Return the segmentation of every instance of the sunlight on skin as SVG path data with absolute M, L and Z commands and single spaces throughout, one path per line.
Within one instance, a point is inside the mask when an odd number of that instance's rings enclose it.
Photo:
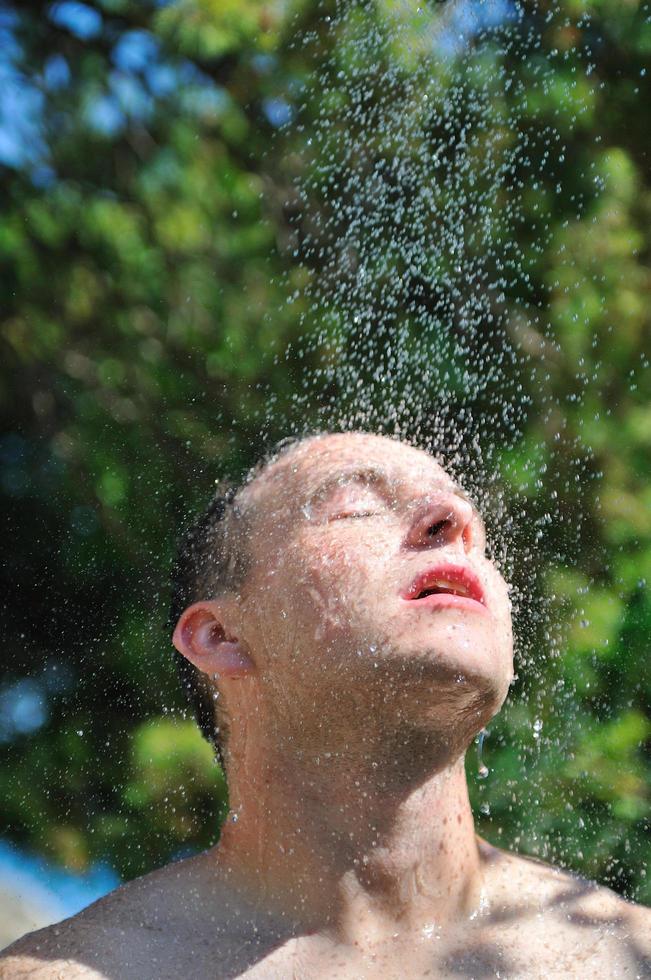
M 648 913 L 591 884 L 539 863 L 498 851 L 475 836 L 464 771 L 464 753 L 473 738 L 501 706 L 513 675 L 510 606 L 507 585 L 485 553 L 485 533 L 479 514 L 443 469 L 422 451 L 393 440 L 357 433 L 313 437 L 288 450 L 241 491 L 236 502 L 252 563 L 241 590 L 192 604 L 182 615 L 173 635 L 177 648 L 216 683 L 229 726 L 226 757 L 231 807 L 219 844 L 197 857 L 175 863 L 125 886 L 62 926 L 33 934 L 11 948 L 2 977 L 46 976 L 158 977 L 163 960 L 170 976 L 376 978 L 486 976 L 534 977 L 642 976 L 648 939 Z
M 471 910 L 478 899 L 478 859 L 462 764 L 465 747 L 501 704 L 512 675 L 512 645 L 507 587 L 483 553 L 485 540 L 481 522 L 444 471 L 423 452 L 379 437 L 343 435 L 311 440 L 284 457 L 242 494 L 242 508 L 252 512 L 250 546 L 256 561 L 226 629 L 243 643 L 255 665 L 246 681 L 223 689 L 227 713 L 247 718 L 246 727 L 235 726 L 228 750 L 232 808 L 239 821 L 227 823 L 221 853 L 239 867 L 242 847 L 251 857 L 256 881 L 281 896 L 285 887 L 298 915 L 358 919 L 358 911 L 340 910 L 342 875 L 356 879 L 355 909 L 367 899 L 372 907 L 393 906 L 404 893 L 403 923 L 409 923 L 414 874 L 428 882 L 426 916 L 432 916 L 432 896 L 440 894 L 438 916 L 443 920 L 459 908 Z M 472 611 L 412 605 L 402 597 L 420 571 L 442 563 L 472 567 L 482 585 L 487 604 Z M 432 814 L 437 812 L 439 833 L 433 832 Z M 440 848 L 451 836 L 455 846 Z

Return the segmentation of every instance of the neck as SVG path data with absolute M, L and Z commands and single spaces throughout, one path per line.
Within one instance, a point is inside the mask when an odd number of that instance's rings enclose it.
M 347 744 L 345 754 L 288 750 L 288 744 L 272 753 L 247 752 L 231 781 L 231 808 L 217 850 L 219 865 L 240 884 L 258 906 L 271 910 L 307 929 L 331 928 L 346 942 L 376 941 L 400 933 L 448 926 L 474 912 L 479 902 L 481 881 L 480 862 L 461 755 L 445 763 L 425 738 L 410 739 L 406 755 L 386 753 L 386 745 L 359 744 L 359 754 L 353 758 Z

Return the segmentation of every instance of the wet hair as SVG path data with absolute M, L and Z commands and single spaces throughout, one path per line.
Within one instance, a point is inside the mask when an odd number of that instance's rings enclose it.
M 176 557 L 172 568 L 169 625 L 172 631 L 185 609 L 194 602 L 211 599 L 230 591 L 235 591 L 242 585 L 250 566 L 250 555 L 247 549 L 246 516 L 237 505 L 237 495 L 272 463 L 309 436 L 285 438 L 268 450 L 249 472 L 241 483 L 221 483 L 206 508 L 182 533 L 177 543 Z M 228 720 L 219 703 L 217 690 L 213 681 L 175 649 L 174 656 L 179 679 L 193 710 L 201 732 L 214 748 L 220 762 L 224 765 L 224 750 L 228 735 Z

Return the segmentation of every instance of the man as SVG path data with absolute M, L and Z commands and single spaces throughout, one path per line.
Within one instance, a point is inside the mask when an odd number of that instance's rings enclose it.
M 443 469 L 425 453 L 398 441 L 358 433 L 315 436 L 290 447 L 260 470 L 226 507 L 215 508 L 189 539 L 180 593 L 197 589 L 175 625 L 174 644 L 186 662 L 203 723 L 223 752 L 230 789 L 230 812 L 217 847 L 127 884 L 69 921 L 26 937 L 6 952 L 1 977 L 209 978 L 636 977 L 649 976 L 649 912 L 579 878 L 493 848 L 475 837 L 462 759 L 474 736 L 500 708 L 512 677 L 512 641 L 508 587 L 485 553 L 484 527 L 476 510 Z

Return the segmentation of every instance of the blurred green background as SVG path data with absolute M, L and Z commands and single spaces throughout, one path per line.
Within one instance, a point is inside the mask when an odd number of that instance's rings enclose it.
M 283 421 L 304 374 L 321 363 L 318 347 L 303 358 L 282 353 L 318 323 L 308 304 L 287 299 L 320 271 L 306 245 L 319 221 L 304 229 L 291 194 L 292 179 L 305 165 L 300 143 L 319 107 L 300 98 L 301 87 L 331 55 L 339 34 L 323 25 L 343 4 L 302 0 L 223 0 L 22 2 L 0 6 L 1 503 L 5 543 L 2 570 L 3 677 L 0 689 L 0 795 L 6 839 L 77 870 L 105 860 L 127 879 L 217 840 L 226 784 L 185 708 L 173 671 L 166 627 L 168 572 L 176 533 L 222 475 L 242 473 L 268 440 L 285 435 Z M 473 754 L 468 771 L 480 832 L 495 843 L 571 867 L 641 901 L 651 902 L 649 825 L 651 574 L 651 157 L 651 8 L 638 0 L 569 0 L 505 3 L 496 8 L 517 43 L 509 68 L 518 80 L 502 92 L 506 117 L 527 132 L 532 157 L 515 244 L 526 272 L 499 300 L 521 360 L 512 367 L 531 407 L 517 443 L 495 453 L 497 483 L 525 503 L 532 529 L 550 512 L 582 519 L 571 560 L 563 559 L 555 526 L 534 545 L 543 571 L 529 580 L 526 567 L 519 569 L 520 587 L 542 589 L 549 616 L 529 628 L 527 663 L 544 662 L 544 669 L 523 674 L 484 746 L 490 777 L 479 781 Z M 368 0 L 363 15 L 386 32 L 392 3 Z M 484 72 L 493 75 L 507 56 L 483 43 Z M 262 433 L 259 414 L 271 396 L 277 408 Z M 310 49 L 292 43 L 300 30 L 315 39 Z M 564 152 L 548 139 L 551 131 L 562 134 Z

